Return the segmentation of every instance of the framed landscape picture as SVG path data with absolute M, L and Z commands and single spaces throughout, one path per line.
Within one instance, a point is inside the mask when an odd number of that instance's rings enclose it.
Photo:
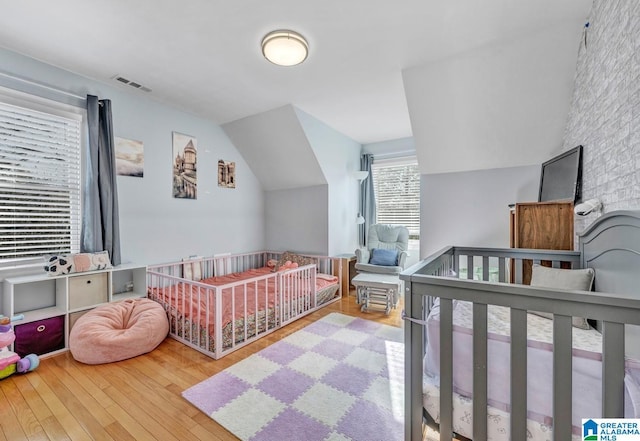
M 115 137 L 115 146 L 116 168 L 117 175 L 123 176 L 138 177 L 142 178 L 144 174 L 144 147 L 142 142 L 123 138 Z

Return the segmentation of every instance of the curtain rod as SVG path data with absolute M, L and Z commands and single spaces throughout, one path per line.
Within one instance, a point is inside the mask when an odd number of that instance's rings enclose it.
M 0 76 L 15 80 L 31 85 L 38 87 L 68 96 L 77 99 L 82 100 L 86 100 L 86 96 L 80 96 L 64 90 L 60 89 L 41 83 L 30 80 L 0 71 Z
M 415 149 L 413 150 L 406 150 L 402 151 L 373 154 L 374 160 L 377 159 L 381 160 L 386 159 L 399 159 L 403 158 L 416 157 L 417 153 Z

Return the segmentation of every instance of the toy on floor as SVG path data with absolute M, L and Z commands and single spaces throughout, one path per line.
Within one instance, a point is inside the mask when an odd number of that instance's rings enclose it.
M 37 368 L 39 364 L 39 360 L 38 356 L 34 354 L 30 354 L 22 359 L 17 353 L 10 351 L 8 347 L 15 341 L 15 335 L 11 325 L 12 321 L 22 320 L 23 316 L 19 315 L 12 318 L 0 316 L 0 380 L 5 378 L 17 372 L 22 373 L 29 372 Z

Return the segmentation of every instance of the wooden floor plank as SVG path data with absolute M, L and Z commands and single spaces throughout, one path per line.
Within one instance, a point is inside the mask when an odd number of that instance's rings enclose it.
M 100 388 L 97 394 L 91 386 L 88 392 L 78 380 L 82 380 L 87 383 L 87 379 L 71 366 L 56 363 L 50 366 L 59 381 L 63 382 L 71 398 L 64 403 L 69 407 L 73 407 L 73 415 L 88 414 L 92 417 L 88 419 L 82 419 L 83 425 L 87 432 L 94 437 L 96 436 L 107 437 L 103 427 L 111 423 L 115 420 L 109 413 L 104 410 L 106 408 L 95 398 L 104 394 Z M 111 404 L 113 400 L 102 400 L 105 402 Z M 56 362 L 61 360 L 62 356 L 58 356 Z
M 114 370 L 111 379 L 116 386 L 115 380 L 119 380 L 118 389 L 124 393 L 132 402 L 134 406 L 144 409 L 146 414 L 154 420 L 156 424 L 168 430 L 174 436 L 180 440 L 188 439 L 190 436 L 189 428 L 193 425 L 193 420 L 186 416 L 181 410 L 184 404 L 180 403 L 176 408 L 171 402 L 166 400 L 162 395 L 163 388 L 157 388 L 143 381 L 139 381 L 133 369 L 120 366 L 120 370 Z
M 126 428 L 123 427 L 120 423 L 116 421 L 105 428 L 106 431 L 110 434 L 113 439 L 120 441 L 136 441 L 132 434 L 129 433 Z
M 0 384 L 0 430 L 5 438 L 11 440 L 19 440 L 26 439 L 27 437 L 13 409 L 10 404 L 9 399 L 5 393 L 3 386 L 5 382 L 9 383 L 9 379 L 4 379 Z
M 236 437 L 183 398 L 183 391 L 291 334 L 324 316 L 336 312 L 359 317 L 394 326 L 401 326 L 400 307 L 387 316 L 379 312 L 362 313 L 352 295 L 296 321 L 277 331 L 218 360 L 214 360 L 172 339 L 168 338 L 152 352 L 130 360 L 104 365 L 86 365 L 75 361 L 69 352 L 43 359 L 38 369 L 32 372 L 0 381 L 0 441 L 33 439 L 118 441 L 123 440 L 173 440 L 193 439 L 205 441 L 237 441 Z
M 27 376 L 48 406 L 72 440 L 88 440 L 100 438 L 104 439 L 102 432 L 102 426 L 91 413 L 74 394 L 75 386 L 73 378 L 66 374 L 65 370 L 57 366 L 56 359 L 67 355 L 64 354 L 42 361 L 37 371 L 31 372 Z M 37 379 L 41 380 L 38 384 L 34 383 Z
M 49 415 L 51 416 L 39 421 L 48 437 L 48 439 L 56 441 L 71 441 L 65 430 L 57 419 L 53 415 Z
M 46 435 L 46 439 L 59 440 L 68 440 L 66 433 L 42 398 L 30 382 L 27 376 L 20 375 L 12 377 L 15 383 L 17 388 L 20 392 Z
M 17 383 L 20 382 L 20 377 L 15 375 L 4 380 L 0 384 L 7 401 L 12 409 L 15 416 L 26 436 L 26 439 L 33 440 L 49 440 L 35 415 L 19 389 Z
M 103 409 L 108 406 L 113 404 L 113 401 L 105 394 L 103 390 L 106 386 L 101 375 L 96 375 L 96 370 L 93 366 L 81 364 L 74 361 L 73 363 L 59 365 L 61 369 L 68 373 L 86 393 L 92 400 L 92 404 L 85 404 L 90 410 L 97 405 Z M 107 413 L 101 414 L 96 409 L 96 415 L 104 425 L 112 424 L 113 420 Z M 58 356 L 58 360 L 71 357 L 69 353 Z

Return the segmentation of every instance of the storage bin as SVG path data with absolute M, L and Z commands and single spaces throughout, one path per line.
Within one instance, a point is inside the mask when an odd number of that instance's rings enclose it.
M 75 312 L 69 314 L 69 332 L 72 329 L 78 319 L 85 314 L 91 310 L 92 309 L 88 309 L 88 310 L 79 311 Z
M 23 357 L 31 353 L 42 355 L 65 348 L 64 328 L 65 316 L 58 316 L 37 321 L 19 325 L 15 325 L 14 330 L 16 338 L 14 345 L 14 351 Z
M 108 272 L 99 273 L 77 276 L 69 276 L 69 309 L 72 310 L 100 304 L 108 302 Z

